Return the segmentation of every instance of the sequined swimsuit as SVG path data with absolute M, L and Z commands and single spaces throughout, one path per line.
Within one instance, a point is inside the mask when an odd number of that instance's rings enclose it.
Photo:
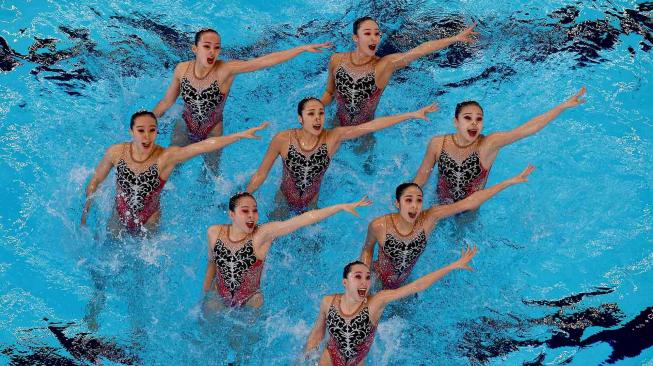
M 327 347 L 331 360 L 333 366 L 354 366 L 359 364 L 366 356 L 369 351 L 374 339 L 376 327 L 372 322 L 370 318 L 369 308 L 365 302 L 362 309 L 358 310 L 356 314 L 348 320 L 344 318 L 336 307 L 340 308 L 340 295 L 335 295 L 327 314 L 325 323 L 330 336 Z M 337 305 L 333 303 L 337 301 Z
M 453 139 L 453 135 L 448 135 L 443 138 L 443 142 L 438 162 L 438 167 L 439 175 L 437 189 L 439 200 L 441 204 L 448 204 L 456 202 L 465 198 L 471 194 L 484 188 L 486 184 L 489 170 L 484 168 L 481 163 L 478 148 L 483 137 L 484 136 L 480 136 L 470 154 L 459 163 L 451 156 L 454 154 L 447 151 L 447 138 Z
M 180 93 L 184 103 L 184 108 L 182 116 L 187 126 L 188 134 L 189 139 L 193 142 L 201 141 L 207 138 L 209 134 L 218 124 L 222 123 L 223 117 L 223 112 L 227 97 L 220 89 L 217 78 L 217 68 L 214 67 L 204 78 L 197 78 L 194 74 L 194 69 L 195 61 L 190 62 L 185 73 L 180 80 Z
M 395 289 L 403 285 L 406 279 L 410 274 L 414 266 L 426 247 L 427 243 L 426 233 L 423 227 L 423 218 L 420 217 L 415 223 L 415 228 L 413 231 L 419 233 L 406 241 L 397 238 L 401 235 L 395 229 L 391 231 L 386 223 L 387 230 L 384 244 L 379 247 L 378 260 L 374 264 L 374 269 L 382 282 L 383 289 Z M 386 222 L 392 219 L 390 215 L 386 215 Z
M 149 165 L 149 167 L 140 173 L 134 172 L 127 164 L 126 150 L 129 149 L 130 143 L 125 143 L 123 146 L 121 157 L 116 166 L 116 184 L 117 188 L 116 201 L 116 209 L 120 220 L 127 228 L 131 232 L 137 232 L 141 227 L 147 223 L 150 217 L 160 209 L 160 194 L 165 184 L 165 180 L 161 179 L 158 168 L 156 163 Z
M 330 163 L 330 159 L 326 142 L 324 140 L 327 138 L 320 136 L 315 148 L 307 152 L 307 155 L 300 151 L 301 147 L 296 147 L 293 140 L 299 145 L 296 130 L 291 133 L 287 157 L 283 160 L 283 172 L 282 177 L 281 190 L 286 199 L 289 207 L 294 211 L 300 212 L 305 210 L 310 202 L 312 202 L 318 195 L 322 179 Z M 326 136 L 326 132 L 322 133 Z
M 375 70 L 376 62 L 372 62 L 361 67 L 353 65 L 350 60 L 344 60 L 336 67 L 334 75 L 335 90 L 334 94 L 337 106 L 336 118 L 339 126 L 352 126 L 367 122 L 374 119 L 376 108 L 380 99 L 383 89 L 376 87 Z
M 213 250 L 213 259 L 216 266 L 216 289 L 226 305 L 232 307 L 239 307 L 245 305 L 250 298 L 260 292 L 260 283 L 263 266 L 263 261 L 256 258 L 251 238 L 240 248 L 234 252 L 227 248 L 220 237 L 216 241 Z

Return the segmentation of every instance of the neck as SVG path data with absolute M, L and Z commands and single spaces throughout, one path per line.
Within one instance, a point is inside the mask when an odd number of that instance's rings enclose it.
M 416 222 L 410 222 L 406 220 L 399 214 L 397 214 L 396 226 L 397 230 L 403 233 L 411 232 L 414 227 L 415 223 Z
M 236 225 L 232 224 L 229 227 L 228 235 L 228 239 L 231 241 L 239 241 L 243 239 L 247 236 L 248 233 L 239 229 Z
M 353 312 L 359 307 L 362 302 L 357 294 L 353 296 L 349 295 L 346 291 L 342 297 L 340 303 L 340 305 L 341 309 L 345 311 L 347 314 L 351 314 Z M 344 309 L 343 309 L 343 305 L 344 305 Z
M 315 142 L 320 137 L 305 131 L 302 127 L 298 134 L 298 138 L 301 140 L 298 142 L 302 143 L 307 146 L 311 146 L 315 144 Z
M 352 55 L 352 61 L 357 64 L 363 64 L 369 62 L 373 57 L 374 56 L 369 56 L 364 53 L 358 48 L 356 48 Z
M 214 65 L 207 67 L 203 65 L 196 60 L 194 67 L 194 71 L 196 76 L 199 77 L 205 77 L 210 71 L 213 66 Z
M 474 140 L 468 140 L 459 133 L 461 132 L 456 132 L 456 134 L 452 137 L 456 140 L 454 142 L 458 145 L 463 146 L 461 147 L 466 147 L 474 143 L 476 141 Z

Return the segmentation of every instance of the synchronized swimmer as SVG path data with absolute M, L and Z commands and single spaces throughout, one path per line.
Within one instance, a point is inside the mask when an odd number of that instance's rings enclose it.
M 207 265 L 203 283 L 204 305 L 211 310 L 262 306 L 261 277 L 266 257 L 275 239 L 344 211 L 359 217 L 357 208 L 372 204 L 366 197 L 356 202 L 317 208 L 321 183 L 334 155 L 344 141 L 355 139 L 411 119 L 429 120 L 428 114 L 439 110 L 436 102 L 412 112 L 375 118 L 377 105 L 393 73 L 419 58 L 459 42 L 470 43 L 476 42 L 475 24 L 452 37 L 426 42 L 408 51 L 380 57 L 376 55 L 381 35 L 378 24 L 373 18 L 363 17 L 354 21 L 352 38 L 356 46 L 353 52 L 333 54 L 330 58 L 326 90 L 321 98 L 309 97 L 302 99 L 297 106 L 299 127 L 282 131 L 273 137 L 259 167 L 247 184 L 246 191 L 235 194 L 229 200 L 229 223 L 210 226 L 207 231 L 208 243 Z M 321 302 L 317 319 L 305 347 L 306 357 L 319 358 L 319 365 L 362 365 L 373 341 L 376 328 L 387 304 L 428 288 L 450 272 L 459 269 L 472 270 L 469 264 L 477 252 L 476 246 L 463 249 L 459 259 L 412 282 L 408 280 L 432 233 L 440 220 L 478 207 L 507 187 L 525 182 L 535 168 L 529 164 L 520 174 L 486 189 L 487 177 L 499 150 L 503 147 L 540 131 L 565 110 L 583 104 L 586 88 L 582 87 L 575 95 L 548 111 L 511 130 L 482 135 L 484 120 L 483 110 L 477 101 L 467 101 L 457 104 L 453 121 L 456 133 L 432 137 L 413 182 L 400 184 L 396 189 L 394 205 L 399 210 L 371 220 L 359 260 L 346 264 L 343 274 L 344 293 L 325 296 Z M 309 44 L 247 60 L 220 61 L 221 37 L 214 29 L 204 29 L 196 33 L 192 49 L 196 59 L 179 63 L 175 68 L 170 86 L 152 112 L 140 111 L 132 115 L 129 130 L 133 140 L 109 146 L 86 189 L 86 198 L 80 224 L 85 225 L 95 192 L 114 166 L 116 171 L 115 207 L 108 226 L 113 235 L 155 233 L 160 215 L 160 194 L 175 165 L 202 154 L 210 170 L 217 174 L 220 149 L 241 139 L 258 139 L 257 132 L 266 128 L 268 123 L 223 137 L 223 110 L 233 81 L 238 74 L 252 72 L 288 61 L 305 52 L 318 52 L 331 47 L 331 43 Z M 283 162 L 282 180 L 275 198 L 276 208 L 270 216 L 278 220 L 259 225 L 258 203 L 253 195 L 265 181 L 278 156 Z M 171 147 L 165 148 L 156 144 L 158 120 L 176 101 L 180 95 L 184 104 L 181 120 L 176 124 Z M 438 168 L 437 192 L 440 204 L 423 209 L 423 188 L 436 164 Z M 335 128 L 325 129 L 325 106 L 336 100 Z M 370 293 L 373 278 L 380 280 L 381 290 L 375 294 Z M 323 352 L 316 351 L 327 332 L 330 337 Z M 375 247 L 378 242 L 378 260 L 373 260 Z

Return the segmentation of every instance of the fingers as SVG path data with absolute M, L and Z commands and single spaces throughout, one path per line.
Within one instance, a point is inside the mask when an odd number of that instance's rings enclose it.
M 529 176 L 535 169 L 535 166 L 528 164 L 528 165 L 520 175 L 525 178 Z
M 255 128 L 258 130 L 256 131 L 261 130 L 267 128 L 269 126 L 270 122 L 266 121 L 264 122 Z
M 577 92 L 579 93 L 575 94 L 575 97 L 579 97 L 585 94 L 586 90 L 586 87 L 584 86 Z

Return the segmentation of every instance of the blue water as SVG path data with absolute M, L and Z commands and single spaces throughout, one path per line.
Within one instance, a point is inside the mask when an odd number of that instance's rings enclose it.
M 482 207 L 475 222 L 462 227 L 454 220 L 439 224 L 415 270 L 414 278 L 455 260 L 461 243 L 477 243 L 481 249 L 473 264 L 475 273 L 454 273 L 425 292 L 386 309 L 367 363 L 371 365 L 562 364 L 587 365 L 604 363 L 621 343 L 644 345 L 616 363 L 624 365 L 653 364 L 650 323 L 628 323 L 651 306 L 653 206 L 651 72 L 651 3 L 621 1 L 603 2 L 442 2 L 409 0 L 359 4 L 285 1 L 268 3 L 170 1 L 166 4 L 134 2 L 3 2 L 0 6 L 0 34 L 14 54 L 4 47 L 0 77 L 0 346 L 0 363 L 40 364 L 26 355 L 48 355 L 83 365 L 57 341 L 47 324 L 73 323 L 65 331 L 68 336 L 90 331 L 83 318 L 94 293 L 91 272 L 106 278 L 105 301 L 94 336 L 111 341 L 137 354 L 144 364 L 293 364 L 300 354 L 323 295 L 341 291 L 341 266 L 359 255 L 369 220 L 391 211 L 394 186 L 413 177 L 432 135 L 452 132 L 453 107 L 461 100 L 478 99 L 485 111 L 485 133 L 509 129 L 549 109 L 586 84 L 588 104 L 564 113 L 541 133 L 503 149 L 492 169 L 489 185 L 512 176 L 529 163 L 538 166 L 529 183 L 508 189 Z M 363 171 L 361 158 L 346 146 L 338 152 L 321 188 L 320 206 L 355 200 L 367 193 L 376 204 L 361 210 L 361 220 L 342 214 L 276 241 L 268 257 L 262 285 L 266 305 L 258 311 L 231 311 L 206 320 L 199 305 L 206 262 L 205 229 L 211 224 L 228 222 L 225 205 L 230 195 L 246 186 L 274 133 L 297 126 L 294 107 L 301 97 L 323 93 L 329 54 L 306 54 L 281 66 L 237 77 L 224 112 L 227 134 L 269 119 L 272 123 L 262 141 L 240 142 L 224 150 L 220 178 L 206 178 L 200 158 L 180 166 L 165 187 L 160 235 L 144 241 L 129 240 L 113 247 L 101 246 L 106 236 L 104 226 L 113 206 L 113 174 L 107 178 L 94 205 L 89 232 L 78 227 L 85 186 L 107 146 L 128 139 L 128 117 L 139 108 L 152 108 L 163 94 L 176 63 L 190 58 L 190 35 L 208 25 L 221 31 L 225 59 L 248 58 L 310 42 L 334 41 L 338 52 L 352 49 L 349 30 L 354 19 L 369 14 L 379 19 L 384 35 L 381 54 L 410 48 L 423 41 L 452 34 L 465 22 L 478 21 L 482 40 L 472 47 L 454 47 L 424 59 L 395 74 L 379 104 L 377 116 L 411 111 L 435 99 L 442 108 L 429 122 L 412 121 L 376 134 L 372 174 Z M 281 172 L 278 162 L 257 195 L 263 223 L 271 210 Z M 167 147 L 180 109 L 179 104 L 162 119 L 159 143 Z M 618 346 L 601 341 L 580 347 L 580 341 L 609 330 Z M 617 331 L 642 325 L 634 341 Z M 433 176 L 426 190 L 428 202 L 433 202 Z M 569 329 L 582 330 L 574 343 Z

